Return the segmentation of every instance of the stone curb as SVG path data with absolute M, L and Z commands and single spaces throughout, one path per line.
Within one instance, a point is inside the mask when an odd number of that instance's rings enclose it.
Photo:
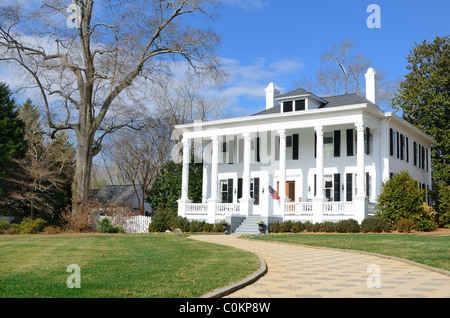
M 258 242 L 262 242 L 276 244 L 282 244 L 287 245 L 298 246 L 306 248 L 322 249 L 329 250 L 337 250 L 337 251 L 368 255 L 375 256 L 383 258 L 395 260 L 426 269 L 435 272 L 448 276 L 450 276 L 450 271 L 448 271 L 419 263 L 406 259 L 396 257 L 387 255 L 369 252 L 355 250 L 326 247 L 307 245 L 294 243 L 290 243 L 270 241 L 263 241 L 257 240 Z
M 260 267 L 257 271 L 246 278 L 238 282 L 222 288 L 218 289 L 200 297 L 201 298 L 221 298 L 253 283 L 263 276 L 267 273 L 267 266 L 265 261 L 260 255 L 253 253 L 257 256 L 260 262 Z

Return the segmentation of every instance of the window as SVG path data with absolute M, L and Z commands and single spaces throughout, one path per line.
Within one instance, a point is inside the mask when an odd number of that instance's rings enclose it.
M 251 178 L 250 189 L 250 197 L 254 199 L 254 205 L 259 205 L 260 189 L 260 178 L 253 178 L 252 180 Z M 242 178 L 238 178 L 237 197 L 238 199 L 242 198 L 243 183 L 243 179 Z
M 334 142 L 333 133 L 331 132 L 325 132 L 324 135 L 323 139 L 324 147 L 324 156 L 327 157 L 333 157 L 334 155 Z
M 283 112 L 292 112 L 293 110 L 293 102 L 291 101 L 286 101 L 288 102 L 283 102 Z
M 324 177 L 324 185 L 325 197 L 326 197 L 328 201 L 334 201 L 334 197 L 333 182 L 333 176 L 331 175 L 327 175 L 325 176 Z
M 305 110 L 305 99 L 301 99 L 303 100 L 296 100 L 295 103 L 295 111 L 300 111 Z
M 233 203 L 233 179 L 228 179 L 226 180 L 220 180 L 220 196 L 223 204 L 224 203 Z

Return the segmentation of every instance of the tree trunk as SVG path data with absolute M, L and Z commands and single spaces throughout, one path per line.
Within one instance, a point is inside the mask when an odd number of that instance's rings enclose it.
M 90 135 L 77 133 L 77 152 L 76 169 L 72 186 L 72 212 L 77 213 L 81 203 L 88 199 L 90 184 L 91 171 L 92 167 L 93 147 L 93 139 Z

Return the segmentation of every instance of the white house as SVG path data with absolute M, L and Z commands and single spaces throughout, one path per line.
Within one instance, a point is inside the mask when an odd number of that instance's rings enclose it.
M 192 220 L 203 220 L 213 223 L 226 219 L 231 225 L 231 231 L 238 233 L 249 223 L 254 225 L 258 221 L 263 221 L 267 225 L 275 221 L 293 220 L 319 222 L 354 218 L 359 222 L 373 213 L 377 198 L 380 193 L 382 182 L 395 173 L 406 170 L 415 178 L 424 189 L 431 189 L 431 175 L 430 148 L 436 141 L 392 112 L 382 112 L 377 105 L 379 94 L 377 73 L 370 67 L 366 74 L 366 98 L 353 94 L 325 97 L 319 97 L 301 88 L 282 95 L 272 82 L 266 89 L 266 109 L 251 116 L 176 126 L 182 132 L 183 152 L 183 169 L 182 196 L 178 202 L 178 214 Z M 188 166 L 192 147 L 203 155 L 203 203 L 192 203 L 188 198 Z M 280 199 L 274 199 L 269 191 L 270 187 L 279 193 Z

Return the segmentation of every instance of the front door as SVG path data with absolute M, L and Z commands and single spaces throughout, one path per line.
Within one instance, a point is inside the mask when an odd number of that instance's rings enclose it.
M 286 181 L 286 197 L 290 199 L 288 202 L 295 202 L 295 181 Z M 277 182 L 277 191 L 279 194 L 279 182 Z

